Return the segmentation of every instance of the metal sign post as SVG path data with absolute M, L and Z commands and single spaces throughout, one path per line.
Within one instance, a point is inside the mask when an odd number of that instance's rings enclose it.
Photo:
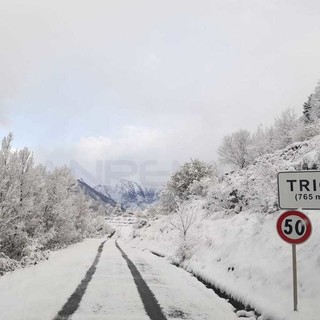
M 294 311 L 298 311 L 298 296 L 297 273 L 297 262 L 296 245 L 304 242 L 308 240 L 311 234 L 312 230 L 311 222 L 307 216 L 303 213 L 299 211 L 288 211 L 281 214 L 277 222 L 277 230 L 280 237 L 286 242 L 292 244 L 292 254 L 293 276 L 293 297 Z
M 296 250 L 296 245 L 294 244 L 292 244 L 292 254 L 293 272 L 293 295 L 294 307 L 294 311 L 298 311 L 298 295 L 297 278 L 297 267 Z

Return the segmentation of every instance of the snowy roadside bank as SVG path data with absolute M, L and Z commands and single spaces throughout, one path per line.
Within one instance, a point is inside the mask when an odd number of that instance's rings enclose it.
M 2 319 L 11 320 L 37 320 L 52 319 L 58 312 L 83 278 L 96 255 L 99 246 L 103 240 L 101 239 L 87 239 L 80 243 L 74 244 L 65 249 L 62 249 L 51 253 L 49 259 L 37 265 L 17 270 L 11 273 L 6 274 L 0 278 L 0 314 Z
M 200 282 L 206 286 L 209 289 L 213 290 L 220 298 L 224 299 L 230 303 L 235 309 L 236 314 L 240 316 L 241 315 L 249 315 L 259 320 L 271 320 L 264 317 L 253 308 L 252 306 L 243 304 L 240 300 L 235 299 L 232 295 L 225 291 L 220 290 L 220 288 L 216 287 L 214 284 L 209 282 L 205 280 L 199 275 L 195 273 L 189 269 L 184 268 L 183 265 L 180 264 L 176 262 L 172 261 L 171 264 L 175 265 L 176 267 L 181 268 L 189 273 L 193 276 Z M 150 250 L 151 253 L 161 258 L 168 259 L 168 257 L 162 255 Z
M 182 266 L 206 281 L 231 294 L 234 298 L 254 307 L 266 317 L 283 320 L 302 319 L 315 320 L 319 318 L 317 308 L 320 297 L 320 279 L 318 271 L 320 266 L 320 233 L 315 231 L 309 241 L 298 247 L 299 313 L 292 313 L 292 282 L 291 259 L 291 247 L 280 239 L 276 232 L 275 226 L 278 214 L 262 216 L 251 212 L 242 212 L 238 215 L 216 216 L 197 222 L 192 228 L 193 253 L 191 258 L 184 261 Z M 145 227 L 134 231 L 134 244 L 138 246 L 166 256 L 171 260 L 175 260 L 179 236 L 177 231 L 169 224 L 167 216 L 161 217 Z M 320 216 L 315 212 L 307 212 L 312 221 L 314 230 L 320 230 Z

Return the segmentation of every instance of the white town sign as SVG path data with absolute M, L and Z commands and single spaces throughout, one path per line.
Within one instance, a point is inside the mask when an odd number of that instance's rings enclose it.
M 320 209 L 320 171 L 287 171 L 283 172 L 278 172 L 278 187 L 279 207 L 282 209 Z

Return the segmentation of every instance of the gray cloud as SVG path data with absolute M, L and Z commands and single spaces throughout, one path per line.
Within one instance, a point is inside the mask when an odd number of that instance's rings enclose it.
M 317 15 L 320 5 L 317 1 L 292 1 L 288 3 L 276 1 L 186 1 L 90 1 L 35 1 L 1 0 L 1 21 L 0 38 L 2 46 L 0 53 L 0 124 L 13 131 L 18 145 L 27 145 L 36 149 L 39 159 L 49 158 L 58 163 L 77 159 L 92 168 L 98 157 L 144 160 L 157 159 L 161 162 L 183 161 L 193 157 L 212 159 L 216 157 L 216 149 L 224 135 L 240 128 L 254 130 L 259 123 L 271 124 L 275 116 L 287 107 L 293 107 L 298 113 L 319 79 L 320 57 L 319 31 L 320 23 Z

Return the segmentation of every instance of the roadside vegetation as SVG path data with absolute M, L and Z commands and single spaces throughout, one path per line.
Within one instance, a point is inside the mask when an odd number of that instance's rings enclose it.
M 49 171 L 42 165 L 36 165 L 31 151 L 27 147 L 17 151 L 12 148 L 13 135 L 9 134 L 2 140 L 0 152 L 0 274 L 18 267 L 36 263 L 40 260 L 48 258 L 50 250 L 61 248 L 89 237 L 96 236 L 111 232 L 105 221 L 105 212 L 101 210 L 95 212 L 91 210 L 89 201 L 81 191 L 76 180 L 72 175 L 70 169 L 65 166 Z
M 291 268 L 290 247 L 280 239 L 275 228 L 279 213 L 277 189 L 277 172 L 289 170 L 320 170 L 320 86 L 317 86 L 314 92 L 303 106 L 302 116 L 296 116 L 290 108 L 276 118 L 273 125 L 267 129 L 260 124 L 254 135 L 242 129 L 225 137 L 218 151 L 220 158 L 219 164 L 210 164 L 200 160 L 191 160 L 184 164 L 173 174 L 162 192 L 159 203 L 139 214 L 147 218 L 147 223 L 135 230 L 133 236 L 136 244 L 170 260 L 243 303 L 251 305 L 268 318 L 292 319 L 291 308 Z M 299 248 L 300 263 L 304 266 L 299 272 L 299 289 L 302 293 L 300 298 L 302 313 L 298 319 L 314 319 L 315 313 L 320 296 L 315 291 L 320 258 L 318 247 L 320 236 L 318 232 L 314 232 L 310 240 Z M 320 229 L 319 213 L 308 212 L 315 231 Z

